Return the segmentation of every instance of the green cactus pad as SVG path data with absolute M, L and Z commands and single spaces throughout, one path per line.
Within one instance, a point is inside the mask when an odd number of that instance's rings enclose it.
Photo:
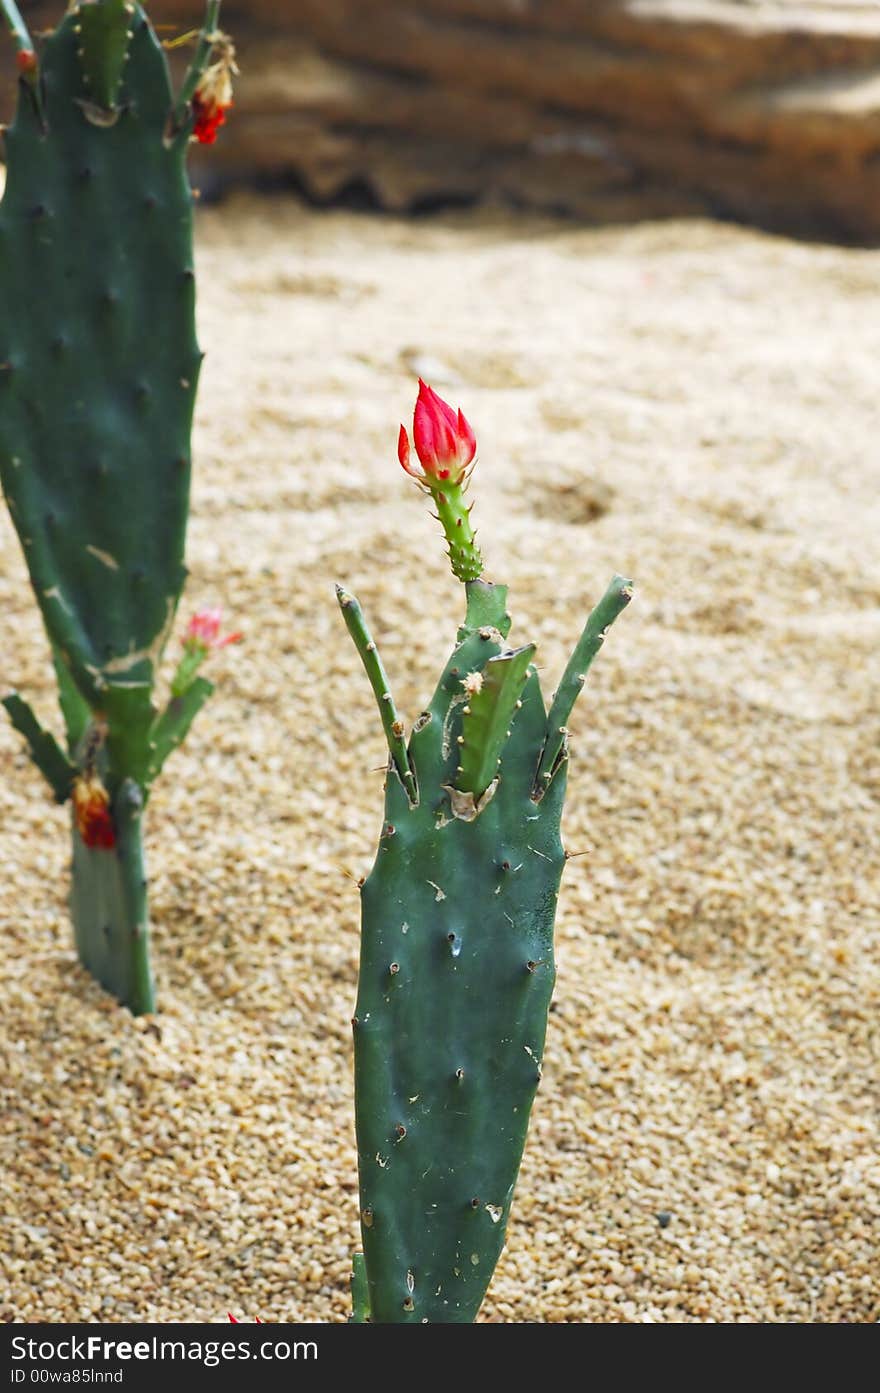
M 616 576 L 588 622 L 548 716 L 532 660 L 534 645 L 501 652 L 508 627 L 506 588 L 475 580 L 467 584 L 468 612 L 431 704 L 415 723 L 405 762 L 392 754 L 386 782 L 384 820 L 376 860 L 362 888 L 361 958 L 354 1028 L 355 1094 L 363 1255 L 356 1255 L 353 1274 L 353 1319 L 386 1323 L 473 1322 L 501 1252 L 541 1063 L 555 973 L 553 935 L 558 893 L 565 857 L 559 832 L 568 772 L 567 733 L 562 729 L 601 637 L 631 596 L 631 584 Z M 365 625 L 348 625 L 363 655 L 369 638 Z M 408 798 L 401 768 L 413 773 L 420 798 Z M 535 780 L 545 756 L 549 775 Z
M 134 780 L 124 780 L 113 803 L 113 816 L 118 844 L 113 849 L 87 848 L 74 825 L 72 833 L 73 871 L 71 886 L 71 911 L 79 959 L 100 984 L 135 1014 L 151 1013 L 155 1008 L 154 989 L 150 965 L 147 884 L 142 841 L 143 797 Z
M 135 15 L 135 7 L 131 0 L 101 0 L 100 4 L 86 0 L 73 9 L 74 29 L 79 38 L 78 49 L 88 101 L 99 109 L 93 112 L 88 105 L 83 108 L 87 117 L 101 124 L 108 124 L 108 113 L 114 121 L 118 111 L 116 103 L 132 36 L 131 25 Z
M 463 679 L 467 700 L 462 712 L 462 729 L 459 752 L 460 763 L 455 784 L 457 790 L 473 794 L 476 801 L 482 797 L 496 778 L 501 761 L 501 752 L 507 742 L 519 699 L 527 678 L 536 646 L 532 644 L 514 651 L 500 654 L 490 659 L 481 671 Z M 468 691 L 468 682 L 473 683 L 473 690 Z
M 130 690 L 151 686 L 184 581 L 183 553 L 188 501 L 191 421 L 200 361 L 195 335 L 190 192 L 184 166 L 187 138 L 163 139 L 173 102 L 164 53 L 139 7 L 130 23 L 133 33 L 118 96 L 119 118 L 110 129 L 89 121 L 82 104 L 91 100 L 83 75 L 77 14 L 70 13 L 41 50 L 42 113 L 25 90 L 7 137 L 8 181 L 0 213 L 0 480 L 22 543 L 44 622 L 78 689 L 93 705 L 104 703 L 113 688 L 115 708 L 124 715 Z
M 59 800 L 66 796 L 76 774 L 99 777 L 108 797 L 113 827 L 110 844 L 86 845 L 74 814 L 71 909 L 79 958 L 98 980 L 136 1013 L 153 1010 L 141 825 L 151 783 L 212 689 L 197 678 L 158 715 L 152 698 L 157 671 L 186 576 L 183 558 L 189 501 L 190 433 L 201 356 L 195 338 L 191 195 L 184 162 L 193 118 L 189 103 L 215 43 L 219 0 L 208 0 L 203 30 L 180 95 L 174 100 L 164 53 L 141 7 L 124 0 L 85 0 L 71 9 L 40 50 L 38 66 L 28 63 L 14 123 L 6 133 L 7 183 L 0 211 L 0 481 L 17 530 L 52 648 L 70 760 L 17 696 L 4 703 Z M 2 3 L 19 52 L 32 53 L 29 35 L 14 4 Z
M 499 649 L 486 629 L 468 636 L 453 654 L 429 709 L 411 738 L 410 751 L 420 790 L 420 804 L 412 807 L 395 772 L 388 773 L 384 830 L 374 866 L 362 889 L 363 923 L 360 980 L 354 1030 L 362 1230 L 372 1320 L 383 1322 L 472 1322 L 501 1252 L 533 1097 L 539 1080 L 548 1008 L 554 980 L 553 925 L 564 854 L 558 830 L 566 779 L 562 770 L 539 809 L 531 800 L 532 779 L 545 734 L 545 713 L 537 675 L 529 675 L 504 754 L 502 775 L 492 798 L 473 820 L 455 816 L 450 790 L 456 771 L 464 702 L 461 678 L 485 667 Z

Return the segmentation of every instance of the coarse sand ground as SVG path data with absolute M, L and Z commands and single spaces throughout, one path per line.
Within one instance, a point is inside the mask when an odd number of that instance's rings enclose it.
M 719 225 L 674 222 L 598 231 L 489 213 L 412 223 L 240 198 L 199 214 L 200 336 L 207 353 L 199 403 L 186 613 L 219 602 L 247 640 L 211 659 L 219 691 L 154 790 L 147 827 L 160 1014 L 134 1021 L 76 966 L 66 914 L 67 811 L 53 807 L 11 728 L 0 722 L 1 1316 L 13 1321 L 136 1320 L 345 1320 L 351 1254 L 358 1242 L 350 1032 L 358 949 L 358 878 L 369 869 L 381 822 L 383 743 L 373 700 L 333 598 L 335 579 L 358 593 L 409 721 L 423 708 L 455 633 L 463 601 L 427 503 L 396 463 L 397 423 L 410 420 L 419 372 L 471 419 L 480 442 L 472 495 L 490 577 L 510 583 L 515 640 L 537 640 L 545 688 L 551 692 L 588 610 L 615 569 L 636 577 L 636 599 L 612 631 L 574 716 L 565 839 L 570 850 L 557 923 L 559 974 L 539 1091 L 505 1251 L 483 1311 L 487 1321 L 876 1321 L 880 1316 L 880 1079 L 880 567 L 879 254 L 801 245 Z M 46 648 L 13 528 L 0 516 L 0 686 L 21 688 L 58 727 Z

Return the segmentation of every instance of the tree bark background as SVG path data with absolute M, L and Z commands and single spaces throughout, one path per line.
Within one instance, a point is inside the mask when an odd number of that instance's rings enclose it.
M 880 6 L 844 1 L 810 5 L 787 0 L 435 0 L 225 0 L 222 23 L 236 38 L 242 70 L 233 113 L 209 158 L 199 152 L 194 166 L 207 191 L 228 181 L 297 187 L 315 201 L 352 200 L 410 212 L 486 199 L 602 221 L 695 213 L 738 219 L 785 231 L 869 243 L 880 239 Z M 199 21 L 198 0 L 154 0 L 148 11 L 170 36 Z M 62 4 L 23 0 L 22 11 L 35 30 L 56 21 Z

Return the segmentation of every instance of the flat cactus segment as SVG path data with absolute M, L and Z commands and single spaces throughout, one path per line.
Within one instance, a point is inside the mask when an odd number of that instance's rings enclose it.
M 609 584 L 604 595 L 589 616 L 554 696 L 547 719 L 547 736 L 536 773 L 534 795 L 539 800 L 566 756 L 568 731 L 567 723 L 575 703 L 584 685 L 589 667 L 604 642 L 606 631 L 632 599 L 634 582 L 616 573 Z
M 407 751 L 420 796 L 414 804 L 396 776 L 386 779 L 384 817 L 377 855 L 361 892 L 361 954 L 354 1031 L 355 1101 L 363 1255 L 355 1258 L 352 1287 L 354 1320 L 386 1323 L 473 1322 L 502 1250 L 541 1063 L 555 972 L 553 931 L 565 854 L 559 833 L 569 768 L 563 724 L 608 626 L 631 598 L 631 584 L 617 575 L 586 625 L 548 716 L 533 661 L 534 646 L 503 652 L 506 591 L 475 580 L 468 585 L 468 613 L 430 703 L 414 725 Z M 550 773 L 535 786 L 546 756 Z
M 84 0 L 73 8 L 72 15 L 79 30 L 79 52 L 87 98 L 104 112 L 116 114 L 116 104 L 132 35 L 130 27 L 135 14 L 135 7 L 131 0 Z M 101 120 L 95 114 L 91 119 Z
M 369 1320 L 370 1316 L 369 1297 L 365 1261 L 362 1253 L 354 1253 L 352 1263 L 351 1285 L 352 1295 L 352 1323 L 363 1323 Z
M 460 643 L 469 633 L 488 627 L 497 629 L 503 638 L 507 638 L 511 625 L 511 618 L 506 612 L 507 586 L 478 579 L 467 583 L 466 588 L 467 604 L 465 620 L 459 629 L 457 637 Z
M 411 807 L 397 779 L 387 780 L 384 824 L 376 861 L 362 889 L 361 965 L 354 1028 L 357 1130 L 361 1189 L 361 1223 L 373 1322 L 473 1321 L 501 1251 L 540 1067 L 554 974 L 553 926 L 564 857 L 559 828 L 566 777 L 558 778 L 538 809 L 531 800 L 533 777 L 545 732 L 545 711 L 537 675 L 529 666 L 495 795 L 472 822 L 453 816 L 450 798 L 467 698 L 461 679 L 496 662 L 498 631 L 490 627 L 470 634 L 451 654 L 428 711 L 416 724 L 409 747 L 419 784 L 420 804 Z
M 24 95 L 7 136 L 8 182 L 0 213 L 0 480 L 20 537 L 46 626 L 80 693 L 95 706 L 108 690 L 151 686 L 185 577 L 183 559 L 190 467 L 190 430 L 201 356 L 195 339 L 190 192 L 185 171 L 186 136 L 169 144 L 163 139 L 173 102 L 165 57 L 140 8 L 135 8 L 129 52 L 118 96 L 119 119 L 109 128 L 87 120 L 76 15 L 70 12 L 41 51 L 43 118 Z
M 91 710 L 74 683 L 66 664 L 57 649 L 53 649 L 53 662 L 58 688 L 59 701 L 67 734 L 68 751 L 73 758 L 77 755 L 78 749 L 91 721 Z
M 152 753 L 147 778 L 150 783 L 157 777 L 169 755 L 183 742 L 194 719 L 214 690 L 214 685 L 206 679 L 197 677 L 184 692 L 170 700 L 165 710 L 156 720 L 151 730 L 149 740 Z
M 394 799 L 386 809 L 386 829 L 374 869 L 362 889 L 363 923 L 360 985 L 354 1027 L 362 1231 L 373 1321 L 473 1321 L 502 1248 L 532 1100 L 539 1080 L 547 1017 L 554 979 L 553 923 L 564 856 L 559 838 L 561 780 L 550 793 L 523 846 L 522 827 L 535 808 L 524 789 L 510 798 L 502 781 L 496 796 L 474 823 L 451 819 L 437 826 L 427 807 L 407 811 Z
M 68 756 L 15 694 L 4 703 L 59 800 L 72 793 L 74 806 L 71 911 L 79 959 L 108 990 L 136 1013 L 154 1009 L 141 822 L 152 782 L 213 689 L 202 679 L 189 680 L 160 715 L 152 702 L 157 672 L 185 580 L 184 547 L 189 501 L 190 435 L 201 356 L 196 340 L 191 193 L 184 164 L 194 116 L 191 101 L 218 45 L 221 76 L 234 66 L 232 42 L 218 31 L 219 0 L 208 0 L 194 55 L 176 103 L 163 50 L 141 7 L 130 0 L 76 0 L 36 54 L 14 0 L 0 0 L 0 10 L 18 48 L 19 97 L 15 120 L 6 134 L 7 182 L 0 210 L 0 483 L 16 527 L 51 646 L 67 738 Z
M 77 769 L 66 756 L 53 735 L 41 725 L 28 703 L 14 693 L 2 699 L 2 704 L 5 708 L 15 729 L 26 739 L 33 762 L 44 776 L 52 789 L 56 802 L 64 803 L 70 796 Z
M 502 758 L 501 753 L 510 734 L 510 729 L 535 651 L 535 644 L 511 652 L 499 654 L 488 661 L 482 670 L 468 675 L 463 680 L 468 699 L 463 709 L 462 730 L 459 754 L 460 764 L 455 786 L 459 791 L 469 793 L 479 800 L 497 777 Z
M 139 787 L 131 780 L 124 781 L 112 803 L 117 845 L 111 849 L 86 847 L 74 824 L 73 831 L 73 867 L 71 907 L 77 950 L 81 961 L 101 985 L 138 1015 L 155 1010 L 154 988 L 150 969 L 146 871 L 143 858 L 141 818 L 144 803 Z
M 387 676 L 378 649 L 369 632 L 359 603 L 356 598 L 338 584 L 336 590 L 337 599 L 347 627 L 363 663 L 374 694 L 388 745 L 391 764 L 406 790 L 409 800 L 414 803 L 418 801 L 418 790 L 403 734 L 404 726 L 398 715 Z

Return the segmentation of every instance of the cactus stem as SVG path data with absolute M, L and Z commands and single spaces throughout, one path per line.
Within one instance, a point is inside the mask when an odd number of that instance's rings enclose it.
M 113 805 L 118 845 L 112 850 L 86 847 L 74 824 L 73 837 L 73 861 L 72 908 L 77 947 L 81 961 L 107 990 L 128 1005 L 134 1015 L 151 1013 L 155 1006 L 149 958 L 149 930 L 147 912 L 147 889 L 142 846 L 143 795 L 133 780 L 124 779 Z
M 632 598 L 632 581 L 616 574 L 609 584 L 604 595 L 590 615 L 568 663 L 551 705 L 546 724 L 547 733 L 536 771 L 532 796 L 534 802 L 540 801 L 560 764 L 566 759 L 568 732 L 567 723 L 575 702 L 583 687 L 589 667 L 602 645 L 607 630 Z
M 176 134 L 184 127 L 189 113 L 189 106 L 200 80 L 209 64 L 213 48 L 217 37 L 221 0 L 207 0 L 204 24 L 199 34 L 195 53 L 183 81 L 176 105 L 172 115 L 172 131 Z
M 403 726 L 398 715 L 381 658 L 368 630 L 361 608 L 356 598 L 337 584 L 336 594 L 346 625 L 361 658 L 376 699 L 393 766 L 403 785 L 411 806 L 418 806 L 418 792 L 414 770 L 411 765 L 403 734 Z
M 13 725 L 27 740 L 32 760 L 51 786 L 56 802 L 63 803 L 70 797 L 76 768 L 66 757 L 51 734 L 42 727 L 29 706 L 16 694 L 11 694 L 0 702 L 6 709 Z
M 365 1323 L 370 1321 L 370 1313 L 369 1294 L 364 1255 L 360 1253 L 356 1253 L 353 1258 L 351 1282 L 353 1313 L 351 1319 L 353 1323 Z M 365 1227 L 371 1226 L 364 1219 Z M 372 1222 L 372 1211 L 370 1211 L 370 1222 Z
M 28 55 L 34 55 L 34 46 L 25 23 L 14 0 L 0 0 L 0 8 L 19 54 Z

